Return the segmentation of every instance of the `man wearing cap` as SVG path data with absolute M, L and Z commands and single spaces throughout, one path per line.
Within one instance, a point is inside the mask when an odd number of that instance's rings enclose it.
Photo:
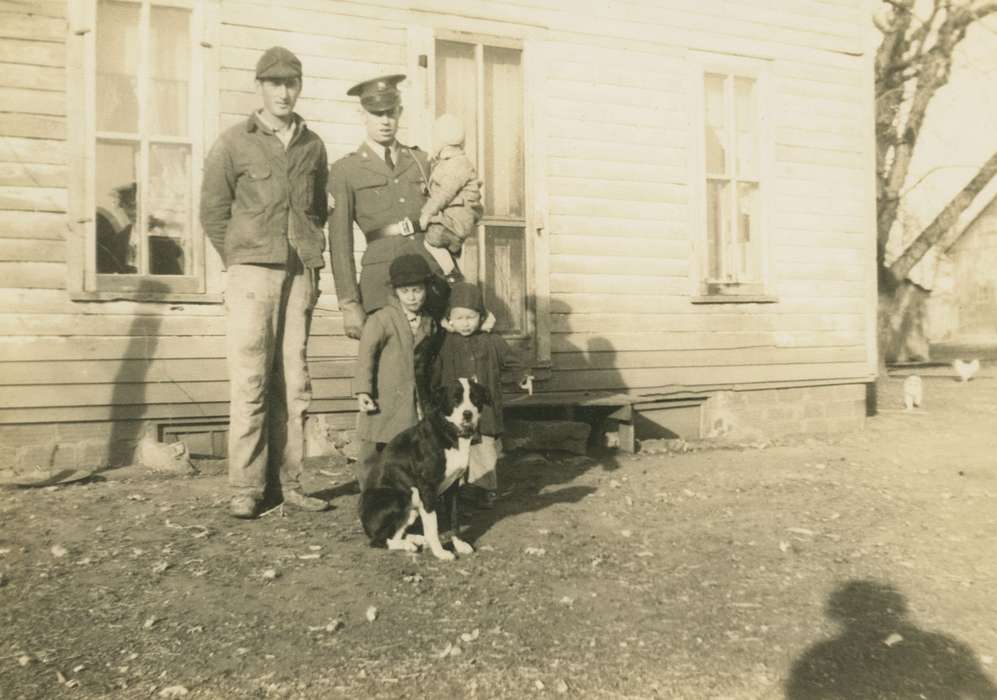
M 444 278 L 458 269 L 445 270 L 422 242 L 424 237 L 418 232 L 421 209 L 426 200 L 429 170 L 427 155 L 417 148 L 400 145 L 396 136 L 402 111 L 401 97 L 397 86 L 406 76 L 395 74 L 364 81 L 352 87 L 346 95 L 360 97 L 366 138 L 359 148 L 334 163 L 330 171 L 329 188 L 334 208 L 330 222 L 330 247 L 337 294 L 347 336 L 358 339 L 366 316 L 386 304 L 392 293 L 387 273 L 391 261 L 400 254 L 418 254 L 426 259 L 435 275 L 427 303 L 429 312 L 443 311 L 439 298 L 448 292 Z M 353 226 L 355 221 L 368 241 L 362 258 L 360 280 L 358 286 L 353 250 Z
M 302 88 L 302 70 L 300 60 L 284 47 L 273 47 L 265 52 L 256 65 L 256 88 L 263 106 L 244 121 L 223 132 L 206 158 L 202 186 L 200 220 L 207 236 L 222 259 L 226 272 L 227 359 L 230 387 L 230 417 L 228 451 L 231 516 L 253 518 L 266 497 L 283 498 L 283 502 L 312 512 L 327 508 L 326 501 L 304 495 L 300 484 L 304 447 L 304 423 L 312 392 L 306 360 L 306 348 L 312 312 L 318 297 L 318 282 L 325 244 L 327 157 L 323 142 L 293 110 Z

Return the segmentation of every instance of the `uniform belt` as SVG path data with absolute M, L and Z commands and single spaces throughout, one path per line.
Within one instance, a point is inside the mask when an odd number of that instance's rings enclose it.
M 411 236 L 416 232 L 417 228 L 409 218 L 406 218 L 401 221 L 389 224 L 380 228 L 365 232 L 365 237 L 369 243 L 385 238 L 395 236 Z

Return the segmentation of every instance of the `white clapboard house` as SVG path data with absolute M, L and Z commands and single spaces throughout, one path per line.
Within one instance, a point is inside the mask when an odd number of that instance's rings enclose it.
M 822 432 L 862 426 L 867 384 L 875 378 L 874 162 L 872 60 L 862 40 L 869 20 L 861 0 L 103 0 L 0 1 L 0 17 L 0 468 L 121 462 L 139 434 L 220 444 L 227 414 L 222 268 L 197 223 L 201 163 L 216 135 L 258 107 L 253 69 L 262 50 L 280 44 L 301 56 L 306 79 L 297 110 L 326 142 L 332 160 L 354 149 L 363 137 L 356 103 L 344 93 L 355 82 L 381 74 L 406 73 L 402 140 L 427 147 L 433 117 L 446 110 L 468 123 L 468 148 L 486 185 L 485 217 L 463 265 L 485 288 L 502 330 L 534 363 L 537 396 L 518 405 L 603 405 L 620 419 L 625 442 L 636 414 L 638 435 Z M 348 429 L 355 419 L 350 383 L 356 344 L 343 335 L 328 264 L 310 346 L 316 425 Z

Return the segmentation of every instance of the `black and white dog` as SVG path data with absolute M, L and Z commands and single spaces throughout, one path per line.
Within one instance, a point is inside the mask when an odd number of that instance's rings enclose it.
M 440 543 L 437 511 L 440 504 L 449 505 L 453 547 L 458 554 L 470 554 L 474 549 L 458 537 L 459 525 L 457 508 L 459 484 L 468 467 L 470 444 L 477 431 L 480 410 L 491 401 L 487 389 L 474 381 L 462 378 L 456 383 L 439 387 L 432 393 L 430 405 L 419 423 L 394 437 L 375 458 L 360 500 L 360 517 L 371 546 L 413 552 L 425 543 L 437 559 L 449 561 L 455 559 L 455 554 L 444 549 Z M 421 518 L 423 535 L 406 534 L 417 518 Z

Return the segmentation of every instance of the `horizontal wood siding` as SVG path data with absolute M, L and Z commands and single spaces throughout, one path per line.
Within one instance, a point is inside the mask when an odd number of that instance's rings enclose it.
M 649 390 L 671 384 L 746 384 L 795 379 L 854 379 L 868 376 L 868 281 L 873 272 L 868 218 L 870 153 L 862 124 L 867 108 L 864 59 L 844 48 L 858 21 L 854 4 L 787 3 L 773 10 L 771 4 L 696 3 L 680 16 L 633 1 L 650 23 L 673 18 L 679 27 L 709 17 L 707 25 L 753 41 L 755 28 L 765 27 L 774 43 L 755 56 L 768 60 L 772 100 L 763 107 L 772 127 L 775 153 L 768 201 L 768 278 L 774 303 L 703 305 L 689 303 L 694 290 L 693 225 L 688 163 L 695 134 L 689 96 L 689 56 L 683 52 L 595 46 L 580 50 L 578 37 L 547 42 L 547 86 L 557 108 L 546 119 L 550 229 L 553 390 L 577 387 Z M 795 39 L 812 29 L 823 34 L 809 42 Z M 815 22 L 807 13 L 825 13 L 829 22 Z M 837 35 L 839 52 L 825 51 Z M 786 50 L 790 43 L 819 50 Z
M 413 71 L 407 30 L 416 26 L 516 37 L 544 51 L 540 80 L 545 108 L 537 123 L 547 204 L 552 374 L 541 390 L 625 388 L 650 391 L 673 384 L 708 386 L 762 382 L 853 381 L 866 377 L 871 232 L 866 216 L 871 155 L 862 122 L 868 116 L 860 38 L 865 21 L 859 0 L 745 0 L 627 0 L 571 4 L 558 0 L 424 0 L 415 7 L 407 0 L 222 0 L 218 37 L 219 127 L 235 125 L 258 106 L 253 69 L 262 50 L 279 43 L 298 53 L 306 79 L 298 110 L 326 143 L 331 161 L 352 150 L 363 138 L 355 100 L 344 95 L 349 86 L 372 75 Z M 136 418 L 156 420 L 221 416 L 227 411 L 223 310 L 220 305 L 71 301 L 66 292 L 68 174 L 66 81 L 66 2 L 0 2 L 0 179 L 0 423 Z M 770 61 L 775 103 L 769 106 L 775 141 L 769 264 L 775 303 L 726 305 L 692 304 L 690 173 L 689 49 L 746 55 Z M 357 343 L 344 337 L 328 265 L 309 347 L 317 411 L 352 411 L 349 384 Z

